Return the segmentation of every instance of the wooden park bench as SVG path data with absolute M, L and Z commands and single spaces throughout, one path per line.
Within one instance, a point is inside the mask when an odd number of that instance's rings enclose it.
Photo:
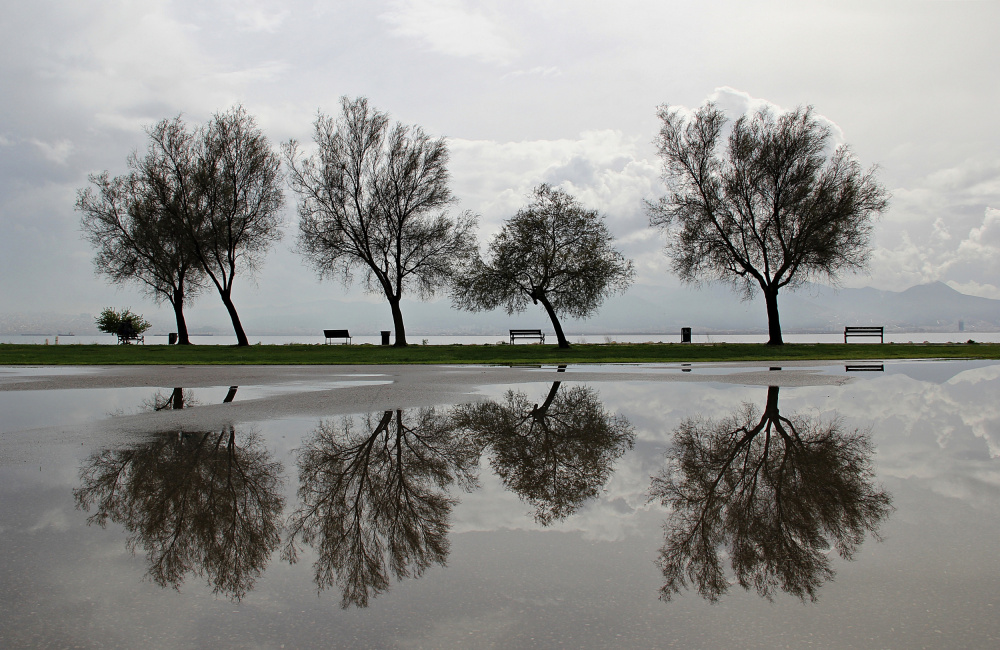
M 847 326 L 844 331 L 844 341 L 846 345 L 849 336 L 874 337 L 876 336 L 880 338 L 880 343 L 884 343 L 884 337 L 883 335 L 884 327 L 880 326 Z
M 510 339 L 510 344 L 513 345 L 516 338 L 530 338 L 539 339 L 541 343 L 544 343 L 545 337 L 544 333 L 539 329 L 509 329 Z
M 332 339 L 344 339 L 344 344 L 351 344 L 352 338 L 347 329 L 324 329 L 325 341 L 328 345 Z

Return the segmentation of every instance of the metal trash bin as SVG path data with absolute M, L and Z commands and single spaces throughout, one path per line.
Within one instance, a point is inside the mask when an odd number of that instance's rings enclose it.
M 691 343 L 691 327 L 681 327 L 681 343 Z
M 178 337 L 178 333 L 172 332 L 168 334 L 168 343 L 169 345 L 173 345 L 177 343 Z
M 390 337 L 391 331 L 381 331 L 381 345 L 386 346 L 390 345 Z

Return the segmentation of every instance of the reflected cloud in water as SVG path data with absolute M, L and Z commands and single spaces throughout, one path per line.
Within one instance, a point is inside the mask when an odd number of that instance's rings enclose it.
M 741 645 L 919 646 L 932 626 L 963 647 L 990 647 L 998 628 L 992 617 L 1000 510 L 1000 407 L 996 407 L 1000 363 L 886 362 L 880 372 L 834 364 L 807 369 L 811 374 L 836 373 L 844 382 L 771 388 L 738 380 L 674 381 L 573 379 L 573 369 L 544 378 L 530 370 L 522 384 L 481 385 L 476 404 L 328 417 L 306 409 L 250 425 L 221 426 L 241 414 L 240 403 L 312 390 L 320 384 L 240 385 L 233 405 L 221 407 L 230 381 L 186 388 L 140 387 L 6 392 L 0 410 L 18 426 L 0 437 L 0 454 L 18 461 L 0 465 L 0 536 L 7 611 L 5 632 L 15 645 L 150 645 L 177 647 L 335 644 L 349 638 L 366 647 L 483 645 L 604 647 L 721 646 L 738 637 Z M 697 367 L 687 376 L 677 367 L 645 370 L 685 379 L 710 374 L 745 374 L 745 368 Z M 793 384 L 804 366 L 784 364 L 784 369 L 756 382 Z M 394 386 L 379 392 L 379 405 L 394 406 Z M 129 408 L 132 417 L 108 420 L 111 407 Z
M 667 466 L 651 481 L 650 498 L 671 509 L 658 562 L 665 581 L 659 595 L 667 601 L 690 585 L 709 601 L 716 602 L 731 586 L 722 558 L 727 557 L 736 583 L 769 599 L 779 590 L 813 602 L 820 587 L 835 576 L 828 553 L 832 547 L 842 558 L 851 559 L 868 534 L 879 540 L 878 528 L 892 511 L 892 496 L 876 484 L 870 431 L 846 428 L 838 418 L 826 422 L 799 414 L 783 416 L 778 409 L 779 387 L 771 386 L 763 410 L 749 403 L 722 419 L 692 418 L 683 421 L 673 434 L 673 444 L 667 453 Z

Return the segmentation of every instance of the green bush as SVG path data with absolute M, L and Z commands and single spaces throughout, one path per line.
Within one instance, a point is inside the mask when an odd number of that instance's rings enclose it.
M 95 322 L 99 330 L 106 333 L 120 335 L 129 333 L 133 336 L 141 335 L 152 326 L 140 315 L 133 313 L 128 307 L 117 313 L 113 308 L 105 308 Z

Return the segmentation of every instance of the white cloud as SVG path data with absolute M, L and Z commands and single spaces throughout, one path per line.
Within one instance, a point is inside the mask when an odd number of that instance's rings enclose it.
M 1000 287 L 988 283 L 984 284 L 975 281 L 971 281 L 962 283 L 954 281 L 947 281 L 946 284 L 957 291 L 969 295 L 995 299 L 1000 299 Z
M 517 49 L 503 32 L 498 15 L 470 8 L 461 0 L 398 0 L 392 3 L 392 9 L 382 14 L 381 18 L 394 26 L 392 34 L 418 40 L 431 50 L 450 56 L 474 58 L 484 62 L 505 65 L 511 63 L 518 55 Z
M 64 139 L 53 142 L 45 142 L 34 138 L 29 141 L 41 151 L 45 158 L 60 165 L 65 165 L 69 156 L 73 153 L 74 145 L 70 140 Z
M 987 297 L 1000 297 L 988 278 L 1000 275 L 1000 211 L 989 206 L 1000 205 L 1000 160 L 978 157 L 950 167 L 934 171 L 904 187 L 893 188 L 889 211 L 882 218 L 876 231 L 872 273 L 880 288 L 899 290 L 920 283 L 942 281 L 965 293 Z
M 964 253 L 976 259 L 987 261 L 996 261 L 1000 256 L 1000 210 L 988 207 L 985 211 L 984 218 L 981 227 L 971 229 L 967 238 L 960 243 L 959 254 Z
M 272 33 L 278 31 L 288 17 L 291 12 L 287 10 L 274 9 L 270 10 L 263 7 L 247 7 L 241 4 L 237 6 L 235 17 L 237 23 L 242 29 L 252 32 L 263 32 Z
M 513 78 L 525 76 L 557 77 L 562 75 L 561 69 L 557 66 L 536 66 L 529 69 L 523 70 L 517 70 L 504 74 L 502 78 Z
M 449 139 L 456 193 L 468 207 L 481 213 L 488 222 L 497 222 L 508 217 L 525 204 L 532 189 L 542 182 L 565 188 L 586 205 L 607 213 L 611 220 L 633 218 L 642 211 L 642 200 L 659 193 L 659 164 L 642 158 L 638 155 L 638 140 L 615 130 L 587 131 L 575 139 L 539 140 L 506 143 L 484 140 Z
M 754 97 L 747 92 L 726 86 L 716 88 L 706 99 L 715 103 L 732 119 L 764 109 L 776 114 L 787 112 L 793 109 L 783 107 L 766 99 Z M 830 131 L 830 146 L 835 147 L 845 144 L 845 138 L 842 129 L 833 121 L 823 115 L 816 113 L 814 115 L 818 123 L 827 127 Z

